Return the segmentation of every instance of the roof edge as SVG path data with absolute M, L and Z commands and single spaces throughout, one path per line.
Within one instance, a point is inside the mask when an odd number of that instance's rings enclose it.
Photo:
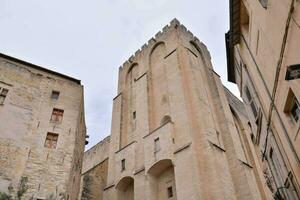
M 0 57 L 4 58 L 5 59 L 10 60 L 14 62 L 28 66 L 37 70 L 43 71 L 47 73 L 55 75 L 61 77 L 65 79 L 67 79 L 80 85 L 81 85 L 81 80 L 77 79 L 74 78 L 60 73 L 55 71 L 53 71 L 49 69 L 36 65 L 28 62 L 11 56 L 1 53 L 0 52 Z

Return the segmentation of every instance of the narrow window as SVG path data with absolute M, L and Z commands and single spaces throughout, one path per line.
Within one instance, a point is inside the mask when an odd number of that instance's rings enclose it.
M 294 97 L 293 103 L 291 108 L 290 113 L 293 118 L 297 123 L 300 117 L 300 105 L 297 99 Z
M 49 148 L 55 149 L 57 145 L 58 138 L 58 134 L 54 133 L 52 133 L 48 132 L 46 138 L 44 145 L 44 147 Z
M 51 96 L 51 97 L 53 100 L 57 100 L 59 98 L 60 92 L 58 91 L 54 91 L 53 89 Z
M 4 88 L 0 88 L 0 105 L 4 104 L 4 102 L 9 90 Z
M 136 111 L 134 111 L 133 114 L 133 119 L 136 119 Z
M 173 188 L 172 187 L 168 187 L 167 190 L 168 198 L 172 198 L 173 196 Z
M 299 121 L 300 115 L 300 106 L 299 102 L 295 96 L 292 90 L 290 88 L 288 94 L 288 95 L 284 109 L 284 112 L 289 116 L 297 123 Z
M 159 151 L 160 151 L 160 145 L 159 138 L 156 138 L 154 141 L 154 151 L 155 153 Z
M 61 123 L 62 121 L 64 110 L 60 109 L 54 108 L 51 116 L 51 122 Z
M 121 171 L 124 171 L 125 169 L 125 164 L 126 166 L 125 159 L 122 159 L 121 162 Z
M 250 92 L 248 87 L 246 85 L 245 89 L 246 97 L 251 108 L 253 114 L 255 118 L 256 120 L 258 116 L 258 112 L 253 98 Z

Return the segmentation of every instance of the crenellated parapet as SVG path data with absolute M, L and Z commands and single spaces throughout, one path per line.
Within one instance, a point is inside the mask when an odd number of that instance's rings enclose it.
M 162 28 L 162 30 L 156 33 L 154 37 L 150 38 L 147 43 L 146 43 L 131 56 L 130 55 L 129 59 L 124 62 L 122 66 L 120 66 L 119 70 L 121 70 L 127 66 L 129 66 L 132 64 L 133 64 L 137 57 L 139 57 L 142 52 L 149 50 L 149 48 L 151 48 L 158 42 L 167 34 L 175 29 L 179 30 L 186 33 L 189 38 L 190 36 L 191 40 L 192 41 L 193 41 L 199 45 L 199 46 L 203 46 L 207 49 L 205 45 L 189 30 L 175 18 L 169 24 Z

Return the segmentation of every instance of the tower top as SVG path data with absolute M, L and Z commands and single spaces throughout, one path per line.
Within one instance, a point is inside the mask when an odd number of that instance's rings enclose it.
M 152 46 L 157 42 L 159 42 L 162 36 L 173 30 L 178 29 L 188 34 L 195 42 L 198 41 L 199 43 L 199 39 L 195 36 L 194 36 L 192 32 L 190 31 L 182 24 L 180 22 L 177 18 L 173 18 L 170 23 L 163 27 L 163 29 L 156 33 L 155 36 L 151 38 L 139 49 L 131 56 L 130 56 L 128 60 L 126 60 L 120 68 L 121 69 L 129 64 L 133 63 L 134 58 L 138 56 L 141 52 Z

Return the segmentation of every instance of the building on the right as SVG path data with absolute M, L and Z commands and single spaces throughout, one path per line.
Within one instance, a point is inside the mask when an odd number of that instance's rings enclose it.
M 261 167 L 266 178 L 265 185 L 273 195 L 275 199 L 290 199 L 288 200 L 300 199 L 300 99 L 300 0 L 230 0 L 230 29 L 226 36 L 227 64 L 229 81 L 237 84 L 242 98 L 244 100 L 249 117 L 249 125 L 252 129 L 251 138 L 260 161 Z

